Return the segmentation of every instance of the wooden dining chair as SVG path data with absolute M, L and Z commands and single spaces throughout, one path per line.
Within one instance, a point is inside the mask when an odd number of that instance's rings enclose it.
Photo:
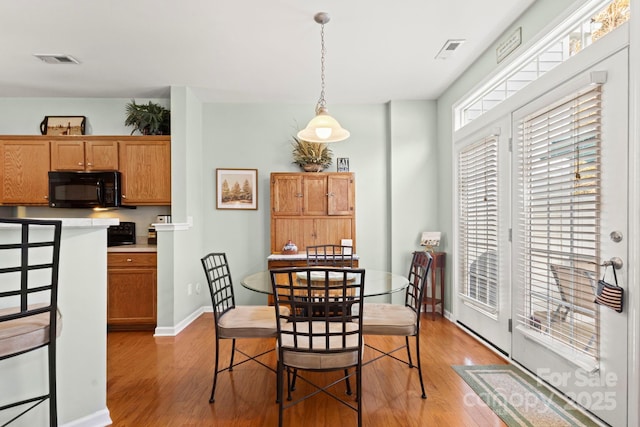
M 307 257 L 307 265 L 312 266 L 324 266 L 347 267 L 351 268 L 354 266 L 353 249 L 351 246 L 346 246 L 331 244 L 324 244 L 320 245 L 312 245 L 306 247 Z
M 20 400 L 0 406 L 0 412 L 11 418 L 7 421 L 1 420 L 3 426 L 10 424 L 45 401 L 49 400 L 49 426 L 57 426 L 56 355 L 56 341 L 61 332 L 62 320 L 57 304 L 60 245 L 62 223 L 58 220 L 0 219 L 0 225 L 8 228 L 2 230 L 3 236 L 11 236 L 0 245 L 0 316 L 0 360 L 15 358 L 45 346 L 48 363 L 48 391 L 26 399 L 23 393 L 15 392 L 23 397 Z M 19 384 L 13 384 L 14 389 L 20 389 Z
M 371 363 L 385 356 L 389 356 L 407 365 L 411 368 L 417 367 L 413 364 L 409 342 L 409 337 L 415 337 L 415 342 L 417 366 L 422 394 L 422 398 L 426 399 L 420 356 L 420 332 L 421 308 L 429 270 L 432 262 L 432 257 L 428 252 L 418 251 L 413 254 L 408 276 L 409 283 L 405 295 L 405 301 L 403 305 L 387 303 L 364 303 L 363 308 L 363 335 L 398 336 L 405 336 L 405 344 L 391 351 L 384 351 L 369 345 L 366 346 L 382 354 L 366 363 Z M 393 353 L 406 348 L 408 361 L 396 357 Z
M 232 278 L 225 253 L 210 253 L 201 259 L 207 280 L 212 301 L 216 339 L 214 376 L 211 394 L 209 402 L 214 404 L 218 372 L 231 371 L 235 367 L 251 360 L 275 372 L 273 368 L 262 362 L 257 358 L 275 350 L 271 349 L 256 355 L 250 355 L 236 348 L 236 339 L 257 338 L 275 338 L 277 333 L 276 324 L 276 314 L 274 308 L 269 306 L 240 306 L 236 305 Z M 220 344 L 221 339 L 231 339 L 232 343 L 230 363 L 228 367 L 219 370 Z M 247 358 L 234 364 L 234 356 L 237 351 Z M 284 315 L 289 311 L 286 307 L 280 307 Z
M 362 334 L 362 316 L 353 307 L 361 304 L 365 278 L 365 270 L 330 267 L 299 267 L 271 270 L 271 279 L 278 320 L 276 323 L 278 356 L 277 379 L 279 410 L 279 426 L 283 426 L 283 414 L 285 409 L 319 393 L 324 393 L 337 400 L 357 412 L 358 427 L 362 425 L 362 383 L 361 378 L 363 341 Z M 344 375 L 327 385 L 319 385 L 300 375 L 298 371 L 342 371 Z M 287 401 L 291 401 L 296 379 L 300 379 L 314 387 L 314 391 L 285 405 L 283 395 L 285 370 L 287 374 Z M 355 401 L 346 401 L 333 393 L 328 389 L 343 380 L 347 385 L 347 394 L 351 394 L 349 378 L 355 375 L 356 382 L 356 394 Z M 290 308 L 288 315 L 281 311 L 284 307 Z M 339 299 L 329 296 L 331 290 L 331 295 L 339 294 Z M 320 313 L 312 308 L 322 306 Z M 337 304 L 338 310 L 333 309 Z

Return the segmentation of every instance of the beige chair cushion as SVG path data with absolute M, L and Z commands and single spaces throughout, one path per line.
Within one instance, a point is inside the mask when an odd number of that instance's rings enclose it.
M 417 320 L 415 312 L 410 308 L 404 305 L 383 303 L 363 303 L 364 310 L 363 313 L 363 335 L 385 335 L 412 336 L 417 333 Z
M 2 357 L 42 346 L 49 342 L 49 312 L 36 315 L 8 321 L 0 322 L 0 357 Z M 16 313 L 19 311 L 18 307 L 0 309 L 0 316 Z M 62 317 L 59 310 L 57 316 L 56 335 L 59 336 L 62 328 Z M 44 306 L 40 304 L 31 307 Z
M 276 327 L 276 319 L 275 308 L 272 306 L 236 306 L 235 308 L 228 311 L 219 319 L 219 338 L 252 338 L 275 337 L 277 332 Z M 281 307 L 281 315 L 288 315 L 289 311 L 287 307 Z
M 356 365 L 358 360 L 358 351 L 356 350 L 338 353 L 305 353 L 294 351 L 287 351 L 286 347 L 293 347 L 293 335 L 282 334 L 282 343 L 285 348 L 283 352 L 283 360 L 286 365 L 301 369 L 317 370 L 332 369 L 339 369 Z M 330 338 L 329 343 L 329 348 L 336 349 L 342 348 L 342 336 L 335 336 Z M 358 334 L 347 335 L 346 344 L 347 347 L 358 347 Z M 325 345 L 325 336 L 313 337 L 314 348 L 320 349 L 324 349 Z M 325 329 L 325 322 L 311 322 L 315 333 L 324 333 Z M 298 348 L 309 348 L 309 338 L 298 335 Z M 337 322 L 329 323 L 329 331 L 338 333 L 342 331 L 342 324 Z M 298 331 L 307 332 L 309 324 L 308 322 L 298 322 Z M 282 326 L 282 330 L 293 331 L 293 323 L 288 323 Z M 357 330 L 357 324 L 347 324 L 346 331 L 352 331 Z

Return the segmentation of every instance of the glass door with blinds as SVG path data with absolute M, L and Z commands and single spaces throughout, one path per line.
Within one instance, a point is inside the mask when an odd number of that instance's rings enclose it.
M 509 143 L 510 121 L 506 118 L 481 129 L 456 142 L 456 161 L 457 215 L 454 277 L 457 284 L 456 301 L 457 322 L 495 347 L 505 354 L 510 353 L 510 334 L 509 330 L 510 308 L 510 293 L 508 267 L 509 249 L 508 235 L 509 177 Z
M 627 261 L 627 245 L 624 239 L 612 239 L 612 233 L 627 237 L 628 210 L 627 203 L 628 158 L 626 50 L 619 52 L 590 70 L 532 102 L 513 115 L 513 195 L 512 220 L 513 224 L 512 267 L 513 315 L 512 358 L 583 407 L 611 425 L 626 425 L 627 315 L 598 305 L 594 302 L 598 280 L 604 275 L 613 283 L 612 266 L 605 270 L 604 264 L 614 256 Z M 616 271 L 621 286 L 626 287 L 626 266 Z

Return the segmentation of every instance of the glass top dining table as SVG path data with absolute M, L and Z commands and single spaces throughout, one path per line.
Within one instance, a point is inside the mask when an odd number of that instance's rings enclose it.
M 408 280 L 405 276 L 384 271 L 377 270 L 365 269 L 365 274 L 364 297 L 369 297 L 389 294 L 404 290 L 408 285 Z M 243 278 L 241 281 L 242 286 L 256 292 L 268 294 L 272 294 L 273 292 L 270 275 L 268 270 L 252 274 Z

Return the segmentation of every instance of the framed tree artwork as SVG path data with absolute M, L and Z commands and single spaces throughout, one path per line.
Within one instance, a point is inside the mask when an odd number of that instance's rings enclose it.
M 218 168 L 216 171 L 216 209 L 258 210 L 257 191 L 257 169 L 226 169 Z

